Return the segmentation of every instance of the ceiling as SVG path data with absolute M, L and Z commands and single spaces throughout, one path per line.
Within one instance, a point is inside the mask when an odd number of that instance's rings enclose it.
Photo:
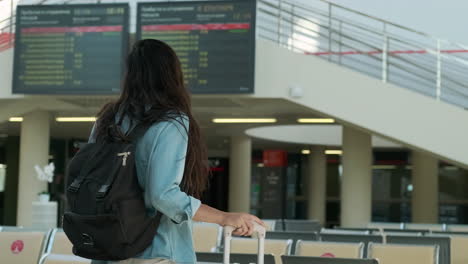
M 194 95 L 192 99 L 192 106 L 195 116 L 199 122 L 207 143 L 210 150 L 215 152 L 224 153 L 229 149 L 229 138 L 234 135 L 238 135 L 244 133 L 248 128 L 260 127 L 265 125 L 253 124 L 216 124 L 212 122 L 212 118 L 221 118 L 244 117 L 250 118 L 261 117 L 273 117 L 277 119 L 279 124 L 296 124 L 296 118 L 309 118 L 320 117 L 315 113 L 307 108 L 282 99 L 266 99 L 250 98 L 247 96 L 222 95 L 214 96 Z M 54 106 L 46 106 L 51 112 L 53 117 L 62 116 L 94 116 L 104 104 L 116 98 L 115 97 L 95 96 L 67 96 L 53 98 L 73 106 L 73 110 L 67 110 L 62 108 L 54 110 Z M 61 138 L 87 138 L 92 127 L 92 123 L 58 123 L 54 121 L 51 124 L 51 133 L 52 137 Z M 282 143 L 266 140 L 254 139 L 253 143 L 256 148 L 280 148 L 293 151 L 299 151 L 303 148 L 304 144 L 296 144 Z M 20 131 L 20 123 L 4 122 L 0 124 L 0 135 L 19 135 Z M 44 97 L 28 97 L 29 100 L 36 98 L 39 100 Z
M 252 128 L 247 130 L 246 134 L 254 138 L 260 138 L 280 142 L 286 142 L 307 145 L 318 145 L 341 148 L 342 144 L 343 127 L 341 125 L 333 124 L 327 125 L 327 124 L 311 126 L 313 125 L 275 125 L 263 127 Z M 392 141 L 373 135 L 372 138 L 372 146 L 376 148 L 403 148 L 403 146 Z

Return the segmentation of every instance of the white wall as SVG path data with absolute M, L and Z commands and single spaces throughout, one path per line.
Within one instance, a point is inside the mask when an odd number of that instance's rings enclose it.
M 11 48 L 4 51 L 0 52 L 0 99 L 4 99 L 19 98 L 24 96 L 12 95 L 12 75 L 13 67 L 13 48 Z

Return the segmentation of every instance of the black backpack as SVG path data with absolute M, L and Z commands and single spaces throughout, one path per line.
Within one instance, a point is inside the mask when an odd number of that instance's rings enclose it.
M 147 214 L 143 197 L 143 191 L 139 184 L 136 173 L 135 160 L 135 147 L 134 142 L 137 136 L 145 133 L 146 129 L 137 126 L 128 137 L 131 141 L 104 142 L 90 143 L 81 148 L 69 164 L 66 195 L 68 200 L 69 210 L 63 216 L 63 228 L 67 236 L 73 245 L 73 253 L 84 258 L 99 260 L 122 260 L 134 257 L 150 246 L 156 234 L 161 215 L 158 211 L 152 218 Z

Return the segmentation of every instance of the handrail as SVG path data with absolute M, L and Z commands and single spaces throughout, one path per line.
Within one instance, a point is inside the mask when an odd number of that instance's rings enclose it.
M 259 37 L 273 41 L 284 47 L 296 52 L 315 55 L 374 77 L 378 77 L 385 82 L 390 82 L 436 98 L 468 109 L 468 78 L 463 73 L 468 71 L 468 50 L 461 44 L 435 38 L 427 34 L 345 7 L 330 2 L 326 0 L 317 0 L 328 5 L 328 10 L 322 10 L 289 0 L 258 0 L 258 23 Z M 373 26 L 368 25 L 337 15 L 332 8 L 339 8 L 384 24 L 380 30 Z M 397 34 L 390 31 L 389 26 L 395 27 L 406 32 L 406 36 Z M 443 50 L 441 45 L 446 45 L 452 49 Z M 453 50 L 452 46 L 464 48 Z M 379 67 L 381 77 L 377 75 Z M 467 52 L 465 53 L 456 54 L 456 52 Z
M 393 26 L 401 29 L 415 33 L 419 35 L 437 40 L 443 41 L 451 44 L 458 45 L 462 47 L 466 47 L 465 45 L 457 42 L 455 42 L 448 40 L 429 34 L 428 33 L 416 30 L 400 24 L 371 15 L 365 13 L 348 7 L 331 2 L 327 0 L 316 0 L 314 1 L 319 1 L 324 3 L 356 14 L 362 16 Z M 283 0 L 281 1 L 288 2 L 292 2 L 288 0 Z M 304 7 L 307 8 L 309 7 Z
M 413 29 L 407 27 L 387 20 L 370 15 L 354 9 L 337 4 L 326 0 L 317 0 L 323 2 L 347 11 L 375 20 L 383 23 L 397 27 L 423 36 L 432 37 L 429 34 Z
M 11 20 L 11 17 L 12 16 L 8 17 L 2 20 L 0 20 L 0 23 L 7 22 Z M 13 15 L 13 19 L 15 16 L 16 15 Z
M 429 38 L 434 40 L 443 42 L 449 44 L 455 45 L 465 49 L 468 49 L 467 45 L 445 39 L 431 35 L 427 33 L 410 28 L 406 26 L 367 14 L 348 7 L 343 6 L 326 0 L 314 0 L 317 1 L 322 2 L 343 10 L 351 12 L 357 15 L 363 16 L 382 23 L 419 35 L 423 37 Z M 327 16 L 327 13 L 320 13 L 320 10 L 311 7 L 303 4 L 304 3 L 299 3 L 294 0 L 276 0 L 283 4 L 287 4 L 299 7 L 304 10 L 325 16 Z M 343 17 L 344 18 L 331 17 L 332 19 L 337 21 L 346 22 L 351 25 L 358 27 L 377 34 L 381 34 L 381 33 L 360 23 Z M 387 31 L 386 34 L 391 35 L 398 37 L 397 35 Z M 275 5 L 265 1 L 264 4 L 267 4 L 273 7 Z M 286 12 L 289 11 L 285 9 L 282 11 Z
M 377 50 L 379 50 L 379 48 L 365 42 L 353 37 L 342 34 L 342 36 L 352 40 L 356 42 Z M 310 20 L 309 19 L 305 17 L 300 15 L 296 15 L 297 18 L 300 18 L 306 20 L 310 22 Z M 389 38 L 409 44 L 411 44 L 409 42 L 391 37 L 389 37 Z M 409 62 L 407 63 L 413 64 L 414 67 L 419 67 L 423 70 L 429 70 L 424 68 L 420 67 L 420 65 Z M 259 8 L 259 10 L 273 15 L 275 14 L 261 8 Z M 320 23 L 316 23 L 321 27 L 328 30 L 328 26 L 326 25 L 321 25 Z M 293 14 L 287 9 L 283 11 L 284 13 L 292 15 Z M 352 46 L 348 46 L 345 44 L 341 43 L 339 43 L 345 47 L 352 48 L 354 48 Z M 290 18 L 283 18 L 284 21 L 291 22 Z M 331 29 L 333 33 L 338 33 L 335 29 Z M 367 55 L 371 56 L 371 54 L 364 54 Z M 338 19 L 338 21 L 344 21 L 339 19 Z M 317 32 L 315 33 L 319 34 L 321 33 Z M 318 0 L 321 1 L 325 1 L 323 0 Z M 299 27 L 303 27 L 301 26 L 299 25 Z M 369 29 L 370 31 L 373 29 Z M 399 55 L 394 55 L 397 56 Z

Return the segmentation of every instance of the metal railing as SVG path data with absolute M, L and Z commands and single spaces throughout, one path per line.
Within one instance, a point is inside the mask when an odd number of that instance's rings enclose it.
M 283 47 L 293 51 L 323 58 L 329 61 L 352 69 L 362 73 L 435 98 L 468 109 L 468 46 L 439 39 L 418 31 L 375 17 L 323 0 L 311 0 L 312 7 L 290 0 L 257 0 L 257 37 L 272 41 Z M 13 13 L 10 18 L 0 21 L 0 53 L 4 48 L 12 47 L 15 17 Z M 61 3 L 69 4 L 76 3 L 111 3 L 120 2 L 124 0 L 30 0 L 36 4 Z M 130 0 L 131 4 L 135 4 L 136 0 Z
M 7 18 L 0 20 L 0 52 L 13 46 L 13 40 L 14 42 L 13 33 L 14 28 L 13 28 L 15 17 L 15 4 L 13 0 L 10 0 L 10 14 Z
M 314 6 L 309 6 L 290 0 L 258 0 L 258 37 L 275 42 L 279 45 L 292 51 L 321 57 L 330 61 L 393 84 L 416 91 L 443 101 L 451 103 L 464 108 L 468 108 L 468 47 L 455 43 L 439 39 L 418 31 L 402 26 L 323 0 L 313 0 Z

